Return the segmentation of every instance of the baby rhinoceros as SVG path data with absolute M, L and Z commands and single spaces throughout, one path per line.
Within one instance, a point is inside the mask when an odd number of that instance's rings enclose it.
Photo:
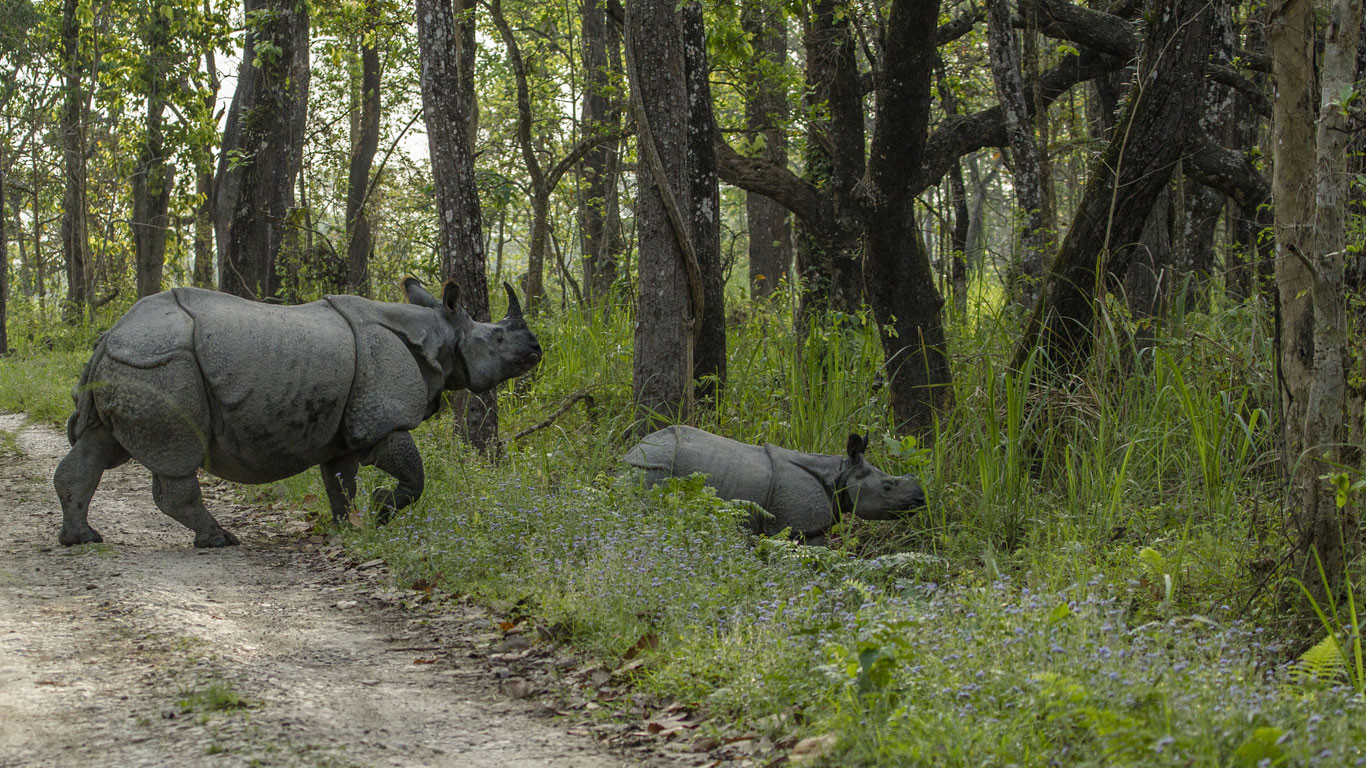
M 754 502 L 769 514 L 770 519 L 751 518 L 750 527 L 754 533 L 774 534 L 789 529 L 808 544 L 825 544 L 827 531 L 844 514 L 852 513 L 863 519 L 891 519 L 899 512 L 925 506 L 925 496 L 920 483 L 910 475 L 892 476 L 866 462 L 867 437 L 850 434 L 845 456 L 798 452 L 769 444 L 756 447 L 688 426 L 673 425 L 646 436 L 624 456 L 627 463 L 645 470 L 645 482 L 652 487 L 670 477 L 686 477 L 696 472 L 707 476 L 706 482 L 722 499 Z
M 543 354 L 509 286 L 509 313 L 498 323 L 475 322 L 459 304 L 457 284 L 447 281 L 439 302 L 413 277 L 403 283 L 408 305 L 349 296 L 332 296 L 301 306 L 267 305 L 212 291 L 180 287 L 139 300 L 99 341 L 73 393 L 77 407 L 66 425 L 72 448 L 56 469 L 54 481 L 64 512 L 59 541 L 64 545 L 103 541 L 87 522 L 88 505 L 104 471 L 134 458 L 153 473 L 153 499 L 160 510 L 195 532 L 195 547 L 219 547 L 239 543 L 208 511 L 202 502 L 196 469 L 243 484 L 272 482 L 320 465 L 334 521 L 345 520 L 355 493 L 358 466 L 373 465 L 397 479 L 396 487 L 373 492 L 380 524 L 421 495 L 424 483 L 423 463 L 409 431 L 437 412 L 443 390 L 487 390 L 534 367 Z

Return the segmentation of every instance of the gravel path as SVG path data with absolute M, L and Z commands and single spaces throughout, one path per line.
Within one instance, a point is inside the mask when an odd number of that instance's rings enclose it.
M 119 766 L 555 766 L 559 768 L 663 764 L 662 758 L 608 751 L 583 727 L 549 717 L 549 707 L 526 694 L 486 650 L 502 635 L 482 610 L 461 604 L 426 613 L 385 606 L 414 595 L 385 588 L 378 564 L 345 563 L 339 548 L 305 533 L 305 524 L 281 510 L 253 510 L 234 505 L 224 489 L 205 484 L 206 501 L 220 521 L 240 538 L 243 546 L 207 551 L 192 549 L 192 533 L 155 510 L 147 471 L 132 463 L 107 473 L 91 505 L 91 521 L 107 543 L 67 549 L 55 543 L 61 515 L 50 479 L 68 446 L 56 430 L 23 425 L 22 416 L 0 414 L 0 428 L 17 434 L 22 456 L 0 455 L 0 766 Z

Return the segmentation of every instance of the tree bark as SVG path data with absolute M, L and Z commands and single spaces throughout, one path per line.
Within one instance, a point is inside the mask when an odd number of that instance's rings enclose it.
M 87 223 L 86 112 L 87 97 L 84 88 L 84 81 L 90 65 L 80 45 L 81 28 L 77 15 L 79 3 L 75 0 L 64 0 L 60 38 L 64 91 L 60 130 L 63 145 L 64 192 L 61 234 L 68 286 L 68 315 L 75 317 L 82 315 L 89 306 L 92 293 Z
M 462 70 L 455 19 L 450 5 L 442 0 L 417 0 L 416 10 L 421 61 L 421 83 L 424 113 L 436 193 L 442 273 L 459 284 L 461 302 L 474 320 L 489 322 L 490 312 L 480 203 L 474 173 L 469 94 L 464 90 L 471 82 Z M 498 418 L 496 389 L 486 393 L 467 395 L 463 404 L 456 400 L 457 428 L 476 448 L 487 452 L 497 446 Z
M 742 11 L 742 25 L 747 36 L 751 38 L 756 58 L 752 82 L 745 101 L 746 131 L 751 140 L 762 143 L 758 155 L 778 166 L 787 167 L 786 137 L 783 128 L 788 113 L 786 88 L 776 76 L 787 55 L 785 14 L 781 8 L 768 8 L 757 5 L 745 5 Z M 752 299 L 771 295 L 779 282 L 788 279 L 792 256 L 786 210 L 778 203 L 760 194 L 746 194 L 746 217 L 748 233 L 749 282 Z
M 9 198 L 4 194 L 8 169 L 6 156 L 0 151 L 0 356 L 8 355 L 9 349 L 7 326 L 7 305 L 9 293 L 9 266 L 8 243 L 6 228 L 7 219 L 4 208 L 5 201 Z
M 953 212 L 953 227 L 950 234 L 950 286 L 956 314 L 961 317 L 966 314 L 967 286 L 967 258 L 968 242 L 972 221 L 967 201 L 966 186 L 962 170 L 962 161 L 952 163 L 949 171 L 950 201 Z M 935 67 L 936 88 L 945 114 L 954 115 L 960 113 L 957 98 L 947 80 L 942 57 Z
M 685 196 L 693 189 L 689 170 L 688 91 L 681 15 L 675 0 L 632 0 L 625 10 L 627 63 L 637 128 L 640 159 L 637 165 L 639 262 L 633 371 L 633 390 L 642 431 L 648 431 L 660 424 L 688 420 L 693 410 L 693 376 L 696 333 L 701 314 L 702 288 L 699 264 L 688 265 L 691 235 L 684 212 L 693 210 Z
M 1204 0 L 1176 0 L 1153 9 L 1133 93 L 1125 106 L 1112 140 L 1095 163 L 1071 226 L 1045 280 L 1042 293 L 1026 325 L 1014 358 L 1015 367 L 1022 367 L 1036 348 L 1044 350 L 1047 368 L 1056 375 L 1075 374 L 1087 363 L 1092 351 L 1095 306 L 1106 283 L 1127 272 L 1123 247 L 1138 241 L 1149 214 L 1181 157 L 1183 145 L 1172 138 L 1183 136 L 1195 125 L 1203 105 L 1203 68 L 1208 55 L 1211 28 L 1209 4 Z
M 1049 235 L 1044 224 L 1047 219 L 1043 154 L 1035 139 L 1028 101 L 1020 71 L 1020 57 L 1013 33 L 1009 0 L 988 0 L 988 37 L 991 72 L 1005 124 L 1013 166 L 1013 186 L 1023 222 L 1020 238 L 1020 257 L 1011 292 L 1020 306 L 1029 307 L 1036 301 L 1045 264 L 1045 251 Z
M 195 149 L 196 175 L 196 189 L 201 200 L 195 211 L 195 220 L 193 285 L 203 288 L 213 288 L 215 284 L 215 204 L 216 186 L 214 182 L 213 151 L 214 139 L 209 139 Z M 202 106 L 206 118 L 211 119 L 216 107 L 219 90 L 219 82 L 214 51 L 210 48 L 204 52 L 204 64 L 209 80 L 209 91 L 205 96 Z
M 139 298 L 155 294 L 161 290 L 169 218 L 167 214 L 174 173 L 164 157 L 162 124 L 165 107 L 164 87 L 166 60 L 168 54 L 168 31 L 165 17 L 160 12 L 152 12 L 147 16 L 145 33 L 146 57 L 144 63 L 147 87 L 144 132 L 139 160 L 132 179 L 133 211 L 131 225 L 135 256 L 137 290 Z
M 607 297 L 616 279 L 621 246 L 619 238 L 610 223 L 610 214 L 615 207 L 617 190 L 615 165 L 620 141 L 603 141 L 589 151 L 580 165 L 583 193 L 580 209 L 585 290 L 590 301 L 598 303 Z M 612 91 L 620 79 L 619 49 L 620 43 L 617 27 L 607 19 L 606 0 L 583 0 L 581 7 L 582 51 L 585 86 L 582 117 L 584 136 L 591 136 L 618 131 L 620 124 L 620 106 Z
M 703 303 L 699 316 L 694 355 L 695 394 L 697 401 L 715 407 L 719 393 L 724 391 L 727 373 L 724 285 L 720 253 L 720 209 L 718 169 L 713 137 L 714 120 L 709 82 L 709 67 L 701 0 L 691 0 L 680 7 L 685 82 L 688 186 L 687 211 L 691 225 L 689 229 L 702 283 Z
M 805 180 L 815 188 L 824 190 L 820 223 L 805 218 L 798 230 L 797 250 L 798 270 L 803 284 L 798 323 L 825 309 L 855 314 L 863 304 L 861 255 L 858 246 L 861 227 L 849 194 L 865 173 L 865 115 L 852 19 L 855 11 L 849 0 L 814 0 L 805 30 L 808 93 L 807 106 L 809 114 L 805 158 Z
M 369 259 L 373 246 L 369 216 L 366 207 L 371 183 L 370 174 L 379 140 L 381 99 L 380 95 L 381 75 L 376 36 L 382 19 L 379 0 L 367 0 L 365 10 L 367 18 L 366 29 L 361 41 L 360 114 L 356 124 L 348 175 L 348 188 L 346 206 L 347 248 L 345 289 L 349 293 L 365 296 L 370 295 Z
M 1157 325 L 1166 314 L 1171 290 L 1173 258 L 1172 232 L 1174 220 L 1174 209 L 1170 186 L 1160 191 L 1143 226 L 1138 243 L 1123 249 L 1125 253 L 1120 258 L 1129 265 L 1124 275 L 1124 298 L 1136 326 L 1133 339 L 1135 350 L 1141 353 L 1153 347 L 1157 337 Z
M 856 193 L 862 215 L 866 264 L 865 283 L 879 327 L 889 378 L 891 410 L 899 433 L 914 433 L 924 439 L 932 438 L 936 419 L 952 401 L 951 375 L 942 320 L 942 300 L 915 218 L 915 197 L 910 191 L 910 183 L 923 163 L 931 104 L 930 78 L 937 55 L 935 50 L 938 3 L 921 0 L 894 0 L 888 15 L 882 74 L 878 81 L 872 145 L 866 175 Z
M 1333 487 L 1318 478 L 1340 471 L 1347 431 L 1345 358 L 1347 350 L 1344 272 L 1347 181 L 1344 173 L 1349 132 L 1344 97 L 1353 86 L 1362 8 L 1361 0 L 1333 0 L 1324 43 L 1317 109 L 1315 103 L 1315 28 L 1313 0 L 1287 0 L 1272 7 L 1267 29 L 1276 86 L 1273 102 L 1274 193 L 1276 229 L 1276 279 L 1280 325 L 1278 382 L 1281 390 L 1285 464 L 1289 472 L 1288 519 L 1295 573 L 1321 607 L 1341 593 L 1347 565 L 1361 549 L 1353 501 L 1339 508 Z
M 220 290 L 255 300 L 278 300 L 282 284 L 275 265 L 287 238 L 288 218 L 294 203 L 294 181 L 301 168 L 309 76 L 308 48 L 309 22 L 306 5 L 289 0 L 246 0 L 248 27 L 247 38 L 239 76 L 239 88 L 229 115 L 229 126 L 236 122 L 235 131 L 225 131 L 218 183 L 220 214 L 226 216 L 226 233 L 220 231 Z

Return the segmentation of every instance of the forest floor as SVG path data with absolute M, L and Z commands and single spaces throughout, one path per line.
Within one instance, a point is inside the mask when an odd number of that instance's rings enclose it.
M 631 748 L 607 748 L 603 728 L 575 718 L 555 718 L 555 703 L 534 685 L 526 664 L 561 672 L 577 663 L 563 652 L 529 654 L 528 641 L 506 636 L 497 618 L 476 605 L 450 600 L 423 604 L 424 593 L 395 587 L 380 562 L 355 563 L 334 539 L 315 535 L 297 511 L 244 506 L 227 485 L 205 484 L 206 501 L 219 520 L 242 540 L 242 546 L 206 551 L 191 548 L 192 534 L 154 508 L 148 472 L 133 462 L 106 473 L 92 504 L 91 522 L 106 543 L 66 549 L 55 542 L 61 515 L 50 476 L 67 449 L 65 436 L 50 428 L 24 425 L 23 416 L 0 414 L 0 429 L 17 436 L 17 452 L 0 442 L 0 768 L 24 766 L 550 766 L 565 767 L 715 763 L 707 755 L 664 751 L 646 741 Z

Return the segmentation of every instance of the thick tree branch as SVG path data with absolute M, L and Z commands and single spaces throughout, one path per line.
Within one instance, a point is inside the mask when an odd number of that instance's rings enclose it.
M 764 158 L 743 157 L 730 146 L 718 128 L 715 132 L 715 142 L 718 169 L 721 179 L 727 183 L 772 199 L 792 212 L 806 225 L 816 231 L 824 231 L 824 216 L 820 193 L 815 186 L 794 174 L 786 168 Z
M 1272 105 L 1271 101 L 1260 87 L 1231 67 L 1210 62 L 1205 65 L 1205 71 L 1212 80 L 1235 90 L 1248 99 L 1248 103 L 1258 114 L 1269 119 L 1272 114 Z
M 587 154 L 600 145 L 625 138 L 634 133 L 634 126 L 627 126 L 619 129 L 581 138 L 569 151 L 565 156 L 555 163 L 545 175 L 545 181 L 549 189 L 553 189 L 562 177 Z
M 1246 155 L 1233 149 L 1224 148 L 1206 137 L 1201 137 L 1191 142 L 1183 167 L 1184 173 L 1192 179 L 1225 194 L 1245 210 L 1251 211 L 1269 199 L 1271 191 L 1268 181 L 1253 165 Z
M 911 186 L 911 194 L 918 194 L 939 180 L 960 157 L 987 146 L 1006 146 L 1008 141 L 1001 106 L 996 106 L 965 116 L 950 116 L 941 121 L 938 128 L 929 137 L 924 155 L 925 160 L 920 173 Z M 1127 60 L 1083 50 L 1080 55 L 1068 54 L 1058 65 L 1041 76 L 1040 96 L 1043 106 L 1047 106 L 1076 84 L 1119 69 L 1127 64 Z M 1032 116 L 1035 105 L 1032 100 L 1028 105 Z

